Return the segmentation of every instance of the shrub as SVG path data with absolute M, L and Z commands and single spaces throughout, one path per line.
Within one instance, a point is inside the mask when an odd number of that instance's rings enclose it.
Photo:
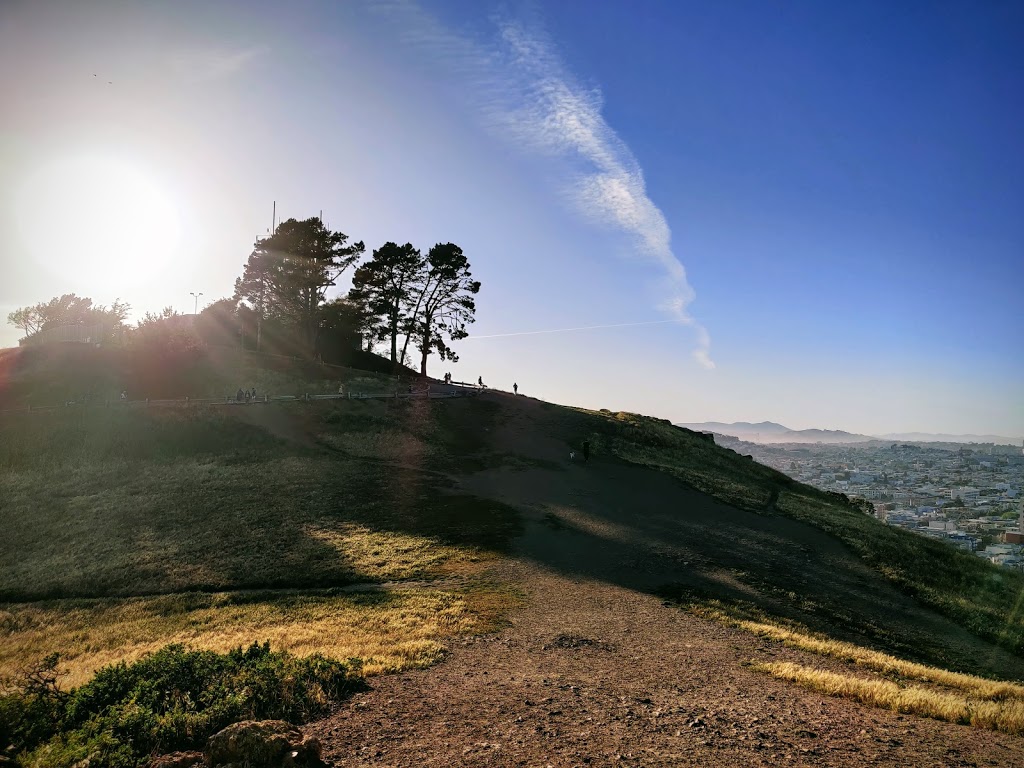
M 31 679 L 0 698 L 0 737 L 13 744 L 20 762 L 42 768 L 62 768 L 87 759 L 91 768 L 135 768 L 155 753 L 201 748 L 210 735 L 233 723 L 248 719 L 280 719 L 300 723 L 325 713 L 330 706 L 361 686 L 358 661 L 339 662 L 317 655 L 301 658 L 270 650 L 269 644 L 254 644 L 247 649 L 237 648 L 225 654 L 191 650 L 172 644 L 131 664 L 120 663 L 101 669 L 91 681 L 69 692 L 61 692 L 53 685 L 39 685 Z M 49 658 L 51 672 L 57 659 Z

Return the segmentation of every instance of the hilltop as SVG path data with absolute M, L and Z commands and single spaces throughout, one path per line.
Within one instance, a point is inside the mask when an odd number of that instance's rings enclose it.
M 262 639 L 294 652 L 362 658 L 372 687 L 308 730 L 323 738 L 329 760 L 348 764 L 517 763 L 734 764 L 953 764 L 980 756 L 1007 765 L 1022 756 L 1017 737 L 954 724 L 971 713 L 920 718 L 866 705 L 863 691 L 836 698 L 785 681 L 793 668 L 882 683 L 961 697 L 981 684 L 914 664 L 1015 681 L 1024 679 L 1024 619 L 1013 610 L 1023 579 L 945 546 L 883 525 L 839 495 L 821 493 L 683 428 L 635 414 L 585 411 L 492 392 L 449 400 L 367 400 L 150 408 L 75 408 L 5 415 L 0 423 L 0 523 L 8 534 L 0 544 L 0 667 L 5 673 L 43 653 L 62 650 L 68 682 L 82 682 L 104 663 L 139 656 L 172 640 L 217 650 Z M 595 452 L 589 465 L 568 457 L 586 438 Z

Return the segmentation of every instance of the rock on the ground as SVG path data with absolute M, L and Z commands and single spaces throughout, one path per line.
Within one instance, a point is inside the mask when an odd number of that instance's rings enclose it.
M 305 766 L 320 764 L 321 746 L 315 737 L 307 737 L 295 726 L 280 720 L 262 721 L 245 721 L 231 725 L 210 738 L 206 747 L 206 755 L 211 766 L 230 765 L 246 765 L 252 768 L 280 768 L 284 766 Z
M 182 751 L 158 756 L 152 759 L 149 764 L 149 768 L 188 768 L 200 764 L 204 761 L 204 756 L 202 752 L 194 751 Z

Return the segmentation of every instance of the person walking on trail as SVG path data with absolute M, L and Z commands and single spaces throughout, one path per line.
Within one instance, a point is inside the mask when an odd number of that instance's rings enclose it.
M 478 376 L 478 385 L 481 389 L 485 386 L 482 380 L 482 376 Z
M 585 463 L 589 461 L 590 453 L 590 444 L 588 440 L 583 441 L 582 449 Z
M 518 387 L 517 383 L 514 383 L 513 386 L 514 395 L 517 395 L 518 393 Z
M 242 389 L 240 387 L 236 393 L 236 402 L 240 403 L 244 401 L 245 395 Z

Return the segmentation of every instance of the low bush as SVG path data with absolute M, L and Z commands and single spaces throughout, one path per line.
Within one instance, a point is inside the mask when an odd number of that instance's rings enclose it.
M 210 735 L 233 723 L 249 719 L 279 719 L 300 723 L 328 712 L 329 707 L 362 685 L 358 661 L 338 662 L 318 655 L 302 658 L 271 650 L 268 644 L 254 644 L 246 649 L 238 648 L 224 654 L 170 645 L 131 664 L 122 663 L 102 668 L 91 681 L 66 693 L 55 687 L 57 656 L 51 656 L 17 687 L 0 696 L 0 743 L 12 744 L 19 763 L 43 768 L 64 768 L 87 759 L 90 768 L 135 768 L 154 754 L 187 749 L 201 749 Z

